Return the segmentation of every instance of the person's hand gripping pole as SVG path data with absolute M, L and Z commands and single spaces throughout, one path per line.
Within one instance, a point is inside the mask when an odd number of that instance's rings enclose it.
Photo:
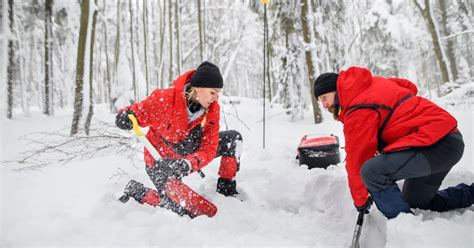
M 128 114 L 128 118 L 132 121 L 133 127 L 133 131 L 140 141 L 146 148 L 150 153 L 157 162 L 161 157 L 155 148 L 146 137 L 145 135 L 140 128 L 138 124 L 137 120 L 135 116 L 131 114 Z

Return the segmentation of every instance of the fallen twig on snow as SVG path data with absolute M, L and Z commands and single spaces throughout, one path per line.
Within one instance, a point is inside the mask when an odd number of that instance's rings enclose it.
M 144 152 L 140 147 L 135 146 L 136 142 L 131 141 L 136 138 L 121 134 L 116 127 L 104 122 L 99 122 L 90 126 L 90 135 L 80 134 L 70 136 L 68 127 L 54 132 L 36 132 L 27 134 L 19 139 L 28 142 L 26 145 L 34 147 L 22 153 L 17 159 L 12 161 L 2 161 L 6 163 L 16 163 L 24 165 L 14 171 L 34 170 L 38 170 L 50 164 L 64 164 L 76 160 L 90 159 L 95 157 L 115 154 L 125 156 L 131 160 L 133 164 L 137 152 Z

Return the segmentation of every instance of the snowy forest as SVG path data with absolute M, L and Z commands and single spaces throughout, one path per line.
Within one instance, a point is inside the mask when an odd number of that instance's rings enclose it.
M 335 247 L 350 247 L 358 215 L 349 188 L 343 124 L 334 120 L 313 95 L 315 79 L 322 73 L 339 72 L 353 66 L 368 68 L 374 76 L 409 79 L 418 89 L 418 95 L 430 100 L 454 116 L 465 143 L 464 154 L 442 182 L 441 189 L 461 183 L 472 184 L 474 177 L 474 0 L 120 0 L 0 0 L 0 137 L 0 247 Z M 237 130 L 243 138 L 242 151 L 235 177 L 238 197 L 225 197 L 217 192 L 221 159 L 214 159 L 198 172 L 183 177 L 182 182 L 213 203 L 218 211 L 212 218 L 179 216 L 167 209 L 131 201 L 123 203 L 118 200 L 131 179 L 139 181 L 149 188 L 155 187 L 145 171 L 144 147 L 134 133 L 117 128 L 115 120 L 118 110 L 143 100 L 155 90 L 173 87 L 173 80 L 198 66 L 204 61 L 210 61 L 219 67 L 225 85 L 219 96 L 219 130 Z M 474 206 L 446 212 L 412 209 L 413 214 L 402 214 L 389 221 L 374 205 L 366 215 L 360 238 L 360 247 L 474 247 Z M 338 163 L 325 168 L 310 168 L 296 159 L 298 146 L 306 135 L 337 137 L 338 143 Z
M 111 111 L 142 99 L 154 89 L 169 87 L 175 77 L 207 60 L 220 65 L 226 85 L 223 95 L 262 98 L 264 74 L 266 86 L 265 97 L 270 104 L 282 103 L 292 120 L 302 118 L 303 109 L 312 108 L 310 84 L 319 73 L 339 71 L 353 65 L 368 67 L 375 75 L 407 78 L 417 83 L 423 94 L 429 98 L 440 97 L 474 78 L 473 14 L 474 2 L 466 0 L 439 1 L 425 0 L 398 1 L 394 0 L 334 1 L 299 0 L 295 1 L 271 1 L 267 11 L 268 33 L 264 42 L 264 5 L 259 1 L 241 1 L 119 0 L 115 1 L 93 0 L 80 1 L 68 0 L 23 1 L 3 0 L 2 5 L 2 51 L 1 78 L 4 83 L 4 113 L 9 119 L 18 114 L 40 110 L 46 115 L 54 115 L 55 110 L 75 106 L 75 118 L 86 119 L 92 117 L 94 104 L 108 104 Z M 319 108 L 315 105 L 315 122 L 321 122 Z

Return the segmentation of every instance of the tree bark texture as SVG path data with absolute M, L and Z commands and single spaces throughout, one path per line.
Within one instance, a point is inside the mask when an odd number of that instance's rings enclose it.
M 308 0 L 302 0 L 301 5 L 301 20 L 303 29 L 303 33 L 305 45 L 305 58 L 307 67 L 308 77 L 310 81 L 310 88 L 311 96 L 313 107 L 314 119 L 315 123 L 321 123 L 323 120 L 320 108 L 316 98 L 314 96 L 313 92 L 315 77 L 315 69 L 314 65 L 311 51 L 308 47 L 312 41 L 310 28 L 308 23 L 309 19 L 308 20 L 309 9 Z
M 424 0 L 425 8 L 421 7 L 417 0 L 413 0 L 415 4 L 424 18 L 429 32 L 431 36 L 434 50 L 438 64 L 440 70 L 442 83 L 449 82 L 449 78 L 448 71 L 446 63 L 443 58 L 442 49 L 436 29 L 434 21 L 430 13 L 430 4 L 429 0 Z
M 89 131 L 92 117 L 94 112 L 94 90 L 93 85 L 94 57 L 95 32 L 97 19 L 97 9 L 94 9 L 92 26 L 91 33 L 90 47 L 89 66 L 89 110 L 84 127 L 86 135 L 89 135 Z M 97 0 L 95 0 L 95 6 L 97 6 Z
M 138 101 L 138 96 L 136 78 L 135 71 L 135 63 L 134 44 L 134 36 L 133 21 L 133 17 L 132 0 L 130 0 L 129 3 L 130 24 L 130 34 L 131 54 L 132 72 L 133 84 L 134 96 L 134 100 L 135 102 Z
M 8 13 L 9 23 L 10 35 L 8 39 L 8 58 L 9 58 L 8 62 L 7 75 L 8 73 L 7 80 L 7 118 L 12 119 L 13 99 L 13 83 L 16 77 L 15 73 L 17 67 L 16 60 L 14 43 L 13 39 L 14 27 L 14 5 L 13 0 L 8 0 Z
M 83 0 L 81 8 L 80 30 L 79 35 L 78 47 L 76 67 L 76 82 L 75 89 L 74 110 L 71 131 L 71 135 L 77 134 L 80 120 L 82 114 L 83 106 L 83 93 L 84 73 L 86 45 L 88 28 L 89 7 L 89 0 Z
M 46 115 L 50 115 L 50 81 L 51 63 L 52 57 L 50 52 L 52 47 L 51 46 L 51 38 L 52 19 L 51 21 L 52 15 L 52 8 L 53 0 L 46 0 L 45 7 L 45 30 L 44 34 L 45 34 L 44 46 L 45 52 L 45 83 L 44 81 L 45 103 L 43 113 Z

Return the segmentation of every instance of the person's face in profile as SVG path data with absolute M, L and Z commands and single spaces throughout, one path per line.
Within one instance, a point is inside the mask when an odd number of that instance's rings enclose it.
M 219 95 L 222 89 L 218 88 L 197 88 L 196 97 L 201 105 L 205 108 L 208 108 L 212 103 L 218 99 L 218 95 Z
M 324 108 L 328 110 L 329 112 L 334 113 L 335 109 L 335 103 L 334 105 L 335 99 L 336 91 L 332 91 L 334 92 L 329 92 L 319 96 L 318 99 L 318 101 L 320 101 L 323 107 Z

